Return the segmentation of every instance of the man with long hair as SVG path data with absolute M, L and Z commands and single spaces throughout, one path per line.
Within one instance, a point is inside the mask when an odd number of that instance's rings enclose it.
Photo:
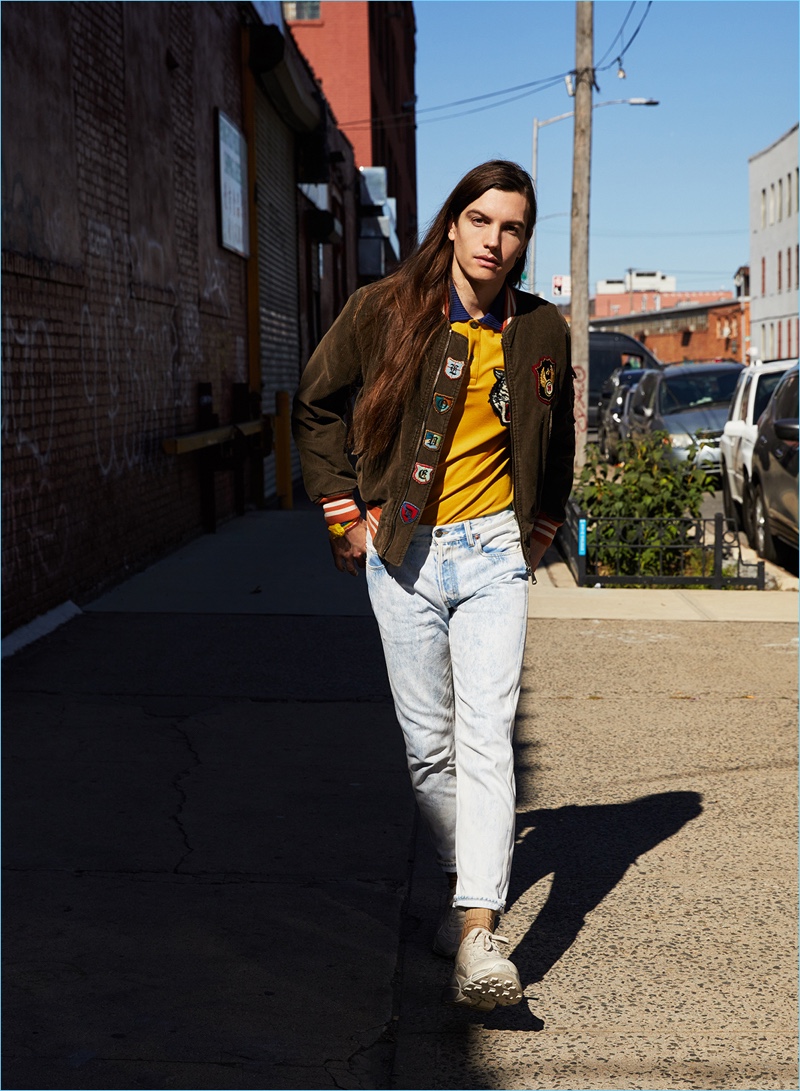
M 537 214 L 531 178 L 516 164 L 498 160 L 475 167 L 456 185 L 415 252 L 390 277 L 355 292 L 307 364 L 295 402 L 294 431 L 309 496 L 323 506 L 336 567 L 354 575 L 365 566 L 371 603 L 378 621 L 398 720 L 403 730 L 412 785 L 452 895 L 433 941 L 435 953 L 456 959 L 445 999 L 483 1011 L 521 1001 L 522 990 L 517 969 L 504 954 L 495 927 L 507 897 L 514 840 L 515 794 L 512 741 L 526 632 L 529 581 L 562 520 L 572 483 L 574 452 L 573 384 L 568 328 L 555 307 L 541 298 L 516 291 Z M 354 497 L 356 487 L 366 510 L 364 517 Z

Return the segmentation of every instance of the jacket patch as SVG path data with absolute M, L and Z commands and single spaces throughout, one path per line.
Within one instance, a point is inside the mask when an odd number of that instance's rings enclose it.
M 555 391 L 555 363 L 548 357 L 544 357 L 532 369 L 536 377 L 536 391 L 538 399 L 549 406 L 552 403 Z
M 404 523 L 410 523 L 417 519 L 420 513 L 420 509 L 411 503 L 406 501 L 401 505 L 401 518 Z
M 432 466 L 417 462 L 413 474 L 413 480 L 418 483 L 423 484 L 427 484 L 432 480 L 434 472 L 434 467 Z
M 496 381 L 489 394 L 489 400 L 492 408 L 504 426 L 510 426 L 511 409 L 509 396 L 506 381 L 505 369 L 494 368 L 493 371 Z
M 461 375 L 465 366 L 464 361 L 451 358 L 447 358 L 444 369 L 445 375 L 452 380 L 458 379 Z
M 436 410 L 441 414 L 448 412 L 452 406 L 454 399 L 450 397 L 439 394 L 434 394 L 434 405 Z
M 431 430 L 426 430 L 423 441 L 423 445 L 430 450 L 435 451 L 440 449 L 443 439 L 443 435 Z

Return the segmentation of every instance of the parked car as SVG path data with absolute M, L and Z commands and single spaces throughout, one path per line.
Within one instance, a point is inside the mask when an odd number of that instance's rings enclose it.
M 601 454 L 612 463 L 617 461 L 621 442 L 628 438 L 629 432 L 628 412 L 632 393 L 648 370 L 628 368 L 618 368 L 604 385 L 598 410 L 598 444 Z
M 798 550 L 798 366 L 795 365 L 783 375 L 771 396 L 758 424 L 752 459 L 752 473 L 750 486 L 745 495 L 745 504 L 750 510 L 748 517 L 753 533 L 753 544 L 759 555 L 769 560 L 777 560 L 782 545 Z
M 663 365 L 642 343 L 625 334 L 607 331 L 589 330 L 588 431 L 596 431 L 598 426 L 599 410 L 603 387 L 614 371 L 621 368 L 640 370 L 647 368 L 658 368 Z
M 636 438 L 655 432 L 667 432 L 670 437 L 673 456 L 679 460 L 687 460 L 690 450 L 696 448 L 695 461 L 710 473 L 718 472 L 720 460 L 719 443 L 742 364 L 681 364 L 668 366 L 645 375 L 632 396 L 629 415 L 631 437 Z
M 740 373 L 720 442 L 720 473 L 725 515 L 739 529 L 743 526 L 752 542 L 752 528 L 745 525 L 744 498 L 752 477 L 752 456 L 756 437 L 758 421 L 782 375 L 792 366 L 791 360 L 766 364 L 758 364 L 747 367 Z

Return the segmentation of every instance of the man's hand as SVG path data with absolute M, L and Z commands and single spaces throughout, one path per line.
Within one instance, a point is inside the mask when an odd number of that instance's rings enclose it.
M 548 546 L 535 538 L 532 533 L 530 540 L 529 551 L 531 572 L 535 573 L 548 547 Z
M 355 577 L 358 573 L 358 568 L 364 568 L 366 564 L 366 537 L 367 531 L 366 524 L 363 519 L 359 519 L 352 527 L 348 528 L 343 536 L 335 538 L 330 538 L 331 549 L 335 565 L 340 572 L 346 571 Z

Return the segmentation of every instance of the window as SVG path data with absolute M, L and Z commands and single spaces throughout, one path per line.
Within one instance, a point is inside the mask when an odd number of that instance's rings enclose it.
M 779 294 L 782 290 L 782 251 L 777 251 L 777 291 Z
M 791 357 L 792 355 L 791 347 L 792 343 L 791 334 L 791 319 L 787 323 L 787 357 Z
M 787 291 L 791 292 L 792 288 L 791 258 L 791 248 L 787 248 L 786 255 L 786 265 L 787 287 Z
M 765 257 L 762 257 L 761 262 L 761 295 L 762 297 L 766 296 L 766 261 Z
M 769 205 L 769 223 L 772 224 L 775 222 L 775 184 L 770 184 Z
M 774 402 L 774 419 L 796 419 L 798 411 L 797 404 L 798 390 L 797 392 L 798 376 L 797 372 L 791 371 L 787 375 L 777 391 Z
M 781 178 L 778 183 L 777 200 L 777 220 L 782 222 L 783 214 L 783 181 Z
M 788 174 L 786 180 L 786 213 L 788 219 L 792 214 L 792 181 L 791 174 Z
M 782 356 L 782 323 L 780 320 L 777 324 L 777 357 L 779 360 Z
M 766 189 L 762 189 L 761 194 L 761 227 L 766 228 L 767 216 Z
M 318 20 L 321 18 L 320 9 L 320 2 L 301 2 L 284 2 L 282 5 L 284 18 L 288 21 L 307 21 Z

